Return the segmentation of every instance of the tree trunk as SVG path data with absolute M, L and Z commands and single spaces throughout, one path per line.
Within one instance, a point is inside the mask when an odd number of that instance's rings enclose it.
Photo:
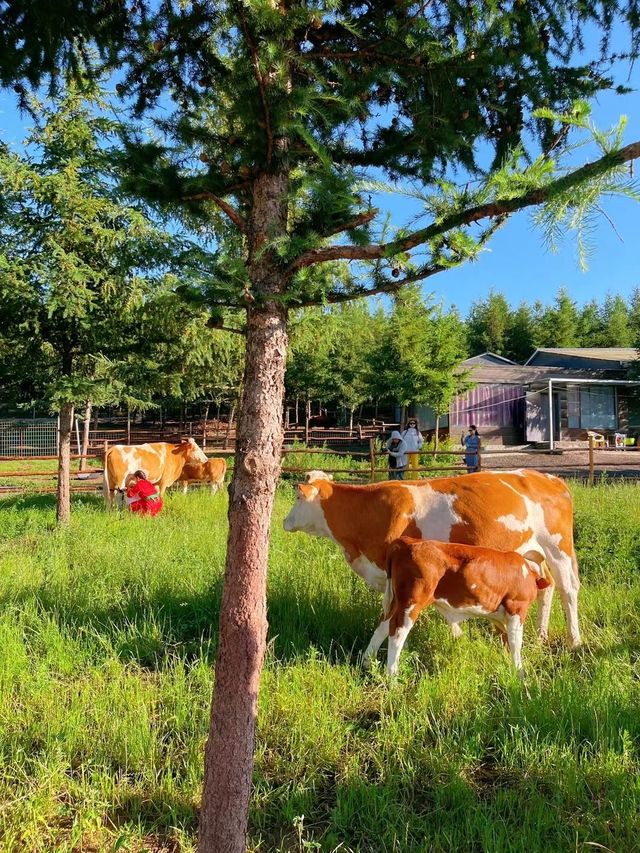
M 439 444 L 439 426 L 440 416 L 436 413 L 435 423 L 434 446 L 434 450 L 438 452 Z M 434 463 L 437 464 L 437 460 L 434 456 Z
M 58 461 L 56 517 L 58 524 L 67 524 L 70 519 L 70 468 L 71 438 L 73 422 L 74 408 L 73 404 L 65 402 L 61 406 L 59 417 L 59 438 Z
M 199 842 L 200 853 L 246 853 L 246 825 L 251 785 L 259 679 L 266 645 L 266 570 L 271 512 L 280 463 L 283 436 L 281 419 L 287 346 L 286 319 L 281 306 L 273 305 L 269 312 L 253 312 L 249 319 L 244 389 L 238 423 L 234 475 L 230 490 L 229 523 L 230 527 L 220 623 L 219 644 L 210 732 L 206 750 L 204 787 Z
M 208 401 L 206 404 L 203 422 L 203 434 L 202 445 L 203 449 L 206 449 L 207 443 L 207 437 L 208 421 L 210 408 L 210 404 Z
M 92 406 L 91 401 L 87 401 L 85 408 L 83 427 L 83 437 L 81 453 L 83 458 L 81 459 L 80 468 L 83 469 L 87 467 L 87 456 L 89 448 L 89 442 Z
M 265 242 L 286 231 L 288 187 L 288 173 L 261 175 L 254 184 L 254 204 L 248 231 L 248 272 L 256 297 L 248 308 L 245 370 L 237 430 L 234 472 L 229 491 L 229 532 L 210 728 L 205 755 L 205 774 L 198 844 L 199 853 L 244 853 L 252 775 L 259 683 L 266 645 L 266 582 L 271 513 L 279 471 L 283 437 L 282 412 L 287 351 L 287 315 L 283 301 L 268 297 L 281 294 L 285 285 L 278 272 L 278 260 L 265 250 Z

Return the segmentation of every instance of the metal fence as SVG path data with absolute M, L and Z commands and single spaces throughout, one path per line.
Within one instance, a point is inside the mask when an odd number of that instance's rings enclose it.
M 9 456 L 19 458 L 58 454 L 58 423 L 57 418 L 41 419 L 11 419 L 0 420 L 0 456 Z

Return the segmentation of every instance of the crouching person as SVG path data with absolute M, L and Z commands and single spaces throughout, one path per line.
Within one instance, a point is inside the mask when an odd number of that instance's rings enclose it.
M 150 482 L 144 472 L 139 470 L 130 475 L 127 481 L 126 500 L 130 510 L 137 514 L 155 516 L 161 511 L 163 504 L 159 489 L 156 485 Z
M 365 662 L 375 655 L 383 642 L 388 637 L 387 669 L 390 676 L 397 674 L 400 653 L 410 631 L 422 610 L 432 604 L 459 633 L 459 623 L 473 617 L 489 619 L 502 633 L 507 642 L 514 665 L 522 678 L 523 672 L 521 654 L 524 620 L 539 590 L 551 585 L 542 553 L 531 551 L 524 555 L 469 545 L 400 537 L 389 545 L 387 560 L 387 588 L 385 592 L 383 619 L 376 630 L 365 653 Z

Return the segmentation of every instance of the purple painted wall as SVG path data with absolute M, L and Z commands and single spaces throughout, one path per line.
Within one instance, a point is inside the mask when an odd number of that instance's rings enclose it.
M 515 385 L 479 385 L 463 395 L 456 398 L 450 407 L 450 422 L 452 431 L 458 426 L 465 427 L 472 423 L 478 426 L 506 427 L 524 431 L 525 396 L 525 387 Z

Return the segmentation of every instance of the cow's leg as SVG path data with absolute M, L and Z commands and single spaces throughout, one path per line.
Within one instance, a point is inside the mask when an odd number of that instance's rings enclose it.
M 546 560 L 561 599 L 566 618 L 569 643 L 572 648 L 578 647 L 581 643 L 581 639 L 578 618 L 578 594 L 580 586 L 575 558 L 557 549 L 553 555 L 546 555 Z M 541 623 L 539 614 L 539 627 L 541 636 L 545 636 L 548 625 L 549 614 L 546 612 L 546 623 Z M 543 593 L 554 588 L 547 587 Z M 549 609 L 551 596 L 549 594 Z
M 454 639 L 459 639 L 463 634 L 463 632 L 459 622 L 450 623 L 450 627 L 452 635 Z
M 400 654 L 410 631 L 414 624 L 420 611 L 416 604 L 413 604 L 402 611 L 402 622 L 400 623 L 398 612 L 394 613 L 389 631 L 387 666 L 388 675 L 392 677 L 396 675 L 398 671 Z
M 124 494 L 125 494 L 123 489 L 116 489 L 116 506 L 119 511 L 122 511 L 124 503 Z
M 376 629 L 364 653 L 363 659 L 363 663 L 365 666 L 369 664 L 370 660 L 376 655 L 380 647 L 389 634 L 390 618 L 382 620 Z
M 182 486 L 182 492 L 183 494 L 187 494 L 188 490 L 188 482 L 184 482 Z
M 512 660 L 515 667 L 520 678 L 524 678 L 524 673 L 522 665 L 521 652 L 523 637 L 523 625 L 518 613 L 511 615 L 507 615 L 505 621 L 509 648 Z
M 554 588 L 552 585 L 538 591 L 537 596 L 538 611 L 537 614 L 537 624 L 538 634 L 541 640 L 545 642 L 548 638 L 548 628 L 550 617 Z

